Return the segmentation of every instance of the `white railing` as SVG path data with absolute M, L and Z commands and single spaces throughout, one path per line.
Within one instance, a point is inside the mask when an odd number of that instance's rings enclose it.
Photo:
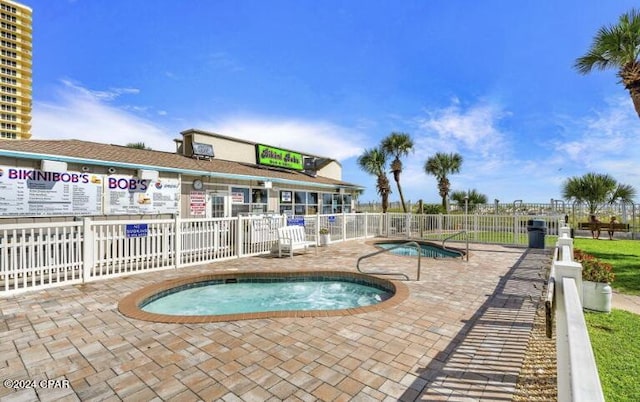
M 65 284 L 80 283 L 105 278 L 159 270 L 205 264 L 226 259 L 270 253 L 277 241 L 277 228 L 289 224 L 303 224 L 308 238 L 314 240 L 319 238 L 319 229 L 324 226 L 330 229 L 332 242 L 375 236 L 379 234 L 383 216 L 379 214 L 358 214 L 354 213 L 297 217 L 274 216 L 200 219 L 160 219 L 95 221 L 87 217 L 81 222 L 67 222 L 0 225 L 0 295 L 9 295 L 23 291 L 45 288 Z
M 82 241 L 82 223 L 76 222 L 67 222 L 47 225 L 29 224 L 0 225 L 0 292 L 41 288 L 50 284 L 77 283 L 82 281 L 83 254 Z
M 179 236 L 177 236 L 179 242 L 175 248 L 178 259 L 175 264 L 176 267 L 189 266 L 209 263 L 217 260 L 233 258 L 238 256 L 237 243 L 238 223 L 238 219 L 216 218 L 209 219 L 176 219 L 175 226 L 178 230 Z
M 432 240 L 439 240 L 466 228 L 471 242 L 479 242 L 527 245 L 526 227 L 529 216 L 431 215 L 350 213 L 291 217 L 277 216 L 195 219 L 159 219 L 95 221 L 87 217 L 81 222 L 0 225 L 0 295 L 70 283 L 76 283 L 135 273 L 205 264 L 226 259 L 270 253 L 277 240 L 277 228 L 287 224 L 304 225 L 307 239 L 318 240 L 321 227 L 329 230 L 331 243 L 377 236 L 385 236 Z M 555 224 L 547 218 L 549 229 L 547 234 L 554 234 Z
M 593 353 L 590 342 L 582 308 L 582 265 L 573 260 L 573 241 L 569 236 L 570 229 L 562 226 L 555 250 L 549 282 L 555 285 L 550 287 L 555 291 L 555 307 L 557 362 L 557 376 L 558 402 L 603 402 L 604 398 Z
M 397 213 L 389 213 L 384 216 L 383 234 L 390 237 L 399 237 L 430 240 L 442 240 L 454 233 L 464 230 L 468 233 L 469 241 L 477 243 L 486 243 L 524 245 L 528 245 L 528 222 L 533 219 L 543 219 L 546 223 L 546 231 L 548 235 L 557 235 L 559 216 L 502 215 L 481 215 L 477 214 L 471 215 L 458 214 L 452 215 L 417 215 Z
M 146 231 L 143 236 L 132 236 L 127 233 L 127 225 L 135 225 L 141 223 L 123 220 L 115 221 L 93 221 L 87 222 L 90 226 L 86 232 L 84 241 L 88 244 L 88 253 L 86 257 L 90 262 L 90 270 L 85 275 L 85 280 L 90 280 L 97 277 L 104 277 L 117 276 L 144 271 L 172 268 L 174 263 L 175 237 L 175 228 L 174 221 L 170 219 L 145 221 Z

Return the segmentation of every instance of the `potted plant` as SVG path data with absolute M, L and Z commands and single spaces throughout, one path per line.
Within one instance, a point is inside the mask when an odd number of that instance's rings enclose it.
M 582 264 L 583 293 L 583 307 L 587 309 L 598 311 L 607 312 L 611 311 L 612 290 L 610 284 L 615 279 L 615 274 L 613 273 L 611 264 L 599 260 L 593 256 L 575 248 L 574 253 L 574 259 Z
M 330 241 L 330 233 L 328 228 L 322 227 L 324 228 L 320 228 L 319 233 L 319 245 L 324 247 L 328 245 Z

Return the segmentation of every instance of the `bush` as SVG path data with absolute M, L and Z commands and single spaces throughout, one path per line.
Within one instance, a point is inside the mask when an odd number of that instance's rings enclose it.
M 423 204 L 423 208 L 422 213 L 425 214 L 436 214 L 445 213 L 444 209 L 441 205 L 437 204 Z M 417 211 L 418 214 L 421 211 Z
M 612 265 L 599 260 L 593 256 L 578 249 L 574 249 L 574 259 L 582 264 L 582 279 L 588 281 L 604 283 L 612 283 L 615 277 Z

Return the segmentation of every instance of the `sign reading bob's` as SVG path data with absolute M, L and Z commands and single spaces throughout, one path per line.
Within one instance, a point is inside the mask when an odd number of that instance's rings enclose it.
M 257 163 L 262 165 L 271 166 L 300 171 L 304 169 L 303 164 L 303 159 L 302 154 L 295 152 L 260 144 L 256 144 L 256 157 Z

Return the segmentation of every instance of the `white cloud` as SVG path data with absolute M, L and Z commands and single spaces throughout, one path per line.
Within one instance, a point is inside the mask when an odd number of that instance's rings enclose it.
M 293 150 L 307 152 L 314 155 L 330 157 L 338 160 L 342 160 L 359 155 L 367 143 L 363 134 L 354 129 L 323 121 L 312 121 L 290 118 L 281 119 L 250 116 L 235 116 L 220 119 L 214 122 L 204 121 L 197 123 L 197 128 L 227 136 L 243 139 L 254 142 L 267 144 Z
M 640 190 L 640 181 L 637 171 L 638 162 L 640 158 L 640 123 L 629 96 L 617 96 L 605 100 L 605 106 L 597 111 L 590 117 L 570 120 L 567 128 L 569 141 L 564 142 L 560 141 L 555 142 L 555 157 L 564 159 L 572 165 L 577 175 L 581 175 L 589 171 L 610 174 L 620 182 L 633 185 L 636 189 Z
M 496 126 L 498 121 L 507 114 L 495 105 L 480 103 L 465 109 L 461 108 L 460 101 L 453 97 L 451 106 L 444 108 L 426 111 L 428 117 L 418 119 L 420 129 L 429 134 L 436 134 L 440 142 L 447 143 L 453 141 L 456 146 L 463 147 L 473 152 L 478 152 L 485 156 L 490 156 L 493 151 L 502 145 L 504 135 Z
M 167 131 L 157 124 L 148 120 L 136 116 L 124 108 L 119 108 L 108 104 L 106 100 L 114 100 L 120 95 L 138 93 L 135 89 L 111 89 L 107 91 L 95 91 L 84 88 L 69 81 L 63 81 L 64 86 L 59 90 L 57 99 L 50 102 L 34 102 L 32 139 L 74 139 L 122 145 L 132 142 L 143 142 L 154 150 L 174 151 L 175 147 L 172 140 L 176 135 Z
M 458 153 L 463 156 L 463 164 L 460 173 L 451 175 L 450 179 L 454 190 L 476 188 L 490 197 L 503 187 L 505 167 L 508 163 L 512 151 L 507 136 L 499 126 L 500 120 L 509 114 L 497 106 L 482 102 L 464 107 L 460 99 L 453 97 L 447 107 L 425 110 L 425 115 L 415 118 L 411 124 L 415 125 L 412 135 L 414 139 L 414 152 L 404 159 L 404 168 L 401 180 L 403 191 L 415 200 L 421 198 L 428 202 L 440 202 L 435 177 L 425 174 L 424 167 L 426 160 L 437 152 Z
M 140 114 L 147 114 L 153 108 L 125 105 L 116 106 L 114 101 L 121 95 L 139 93 L 131 88 L 114 88 L 103 91 L 89 89 L 69 80 L 64 80 L 55 100 L 47 102 L 34 102 L 32 139 L 75 139 L 123 145 L 130 142 L 143 142 L 154 150 L 175 151 L 174 138 L 179 137 L 179 130 L 168 130 L 152 120 L 140 117 Z M 358 130 L 323 121 L 308 121 L 292 118 L 238 117 L 221 117 L 214 122 L 203 121 L 189 126 L 225 135 L 342 160 L 359 155 L 363 149 L 364 135 Z M 161 117 L 167 115 L 167 111 L 159 110 L 156 114 Z
M 134 88 L 111 88 L 108 90 L 99 91 L 95 90 L 90 90 L 79 85 L 70 80 L 61 80 L 64 86 L 72 90 L 85 95 L 88 97 L 93 98 L 104 101 L 111 101 L 117 98 L 122 95 L 127 94 L 138 94 L 140 91 Z

